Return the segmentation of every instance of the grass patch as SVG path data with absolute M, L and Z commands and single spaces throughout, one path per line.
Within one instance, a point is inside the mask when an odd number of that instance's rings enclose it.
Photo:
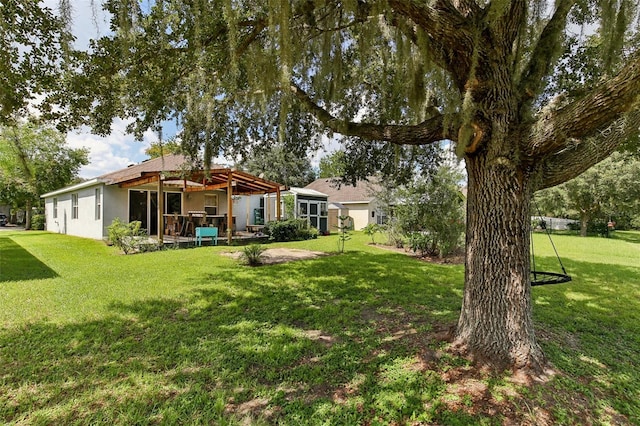
M 548 423 L 635 424 L 639 423 L 640 333 L 636 330 L 640 308 L 640 245 L 628 239 L 583 239 L 573 236 L 553 236 L 573 281 L 569 284 L 533 288 L 534 314 L 540 342 L 560 373 L 549 383 L 526 386 L 513 383 L 509 377 L 493 377 L 477 371 L 464 360 L 448 355 L 438 336 L 458 318 L 464 275 L 463 266 L 431 264 L 368 245 L 369 236 L 354 232 L 343 254 L 250 269 L 222 253 L 229 247 L 208 247 L 124 256 L 100 242 L 41 232 L 2 232 L 0 240 L 0 421 L 11 424 L 161 423 L 206 424 L 456 424 Z M 336 235 L 315 240 L 268 245 L 336 253 L 338 241 Z M 538 269 L 554 270 L 556 262 L 540 235 L 535 235 Z

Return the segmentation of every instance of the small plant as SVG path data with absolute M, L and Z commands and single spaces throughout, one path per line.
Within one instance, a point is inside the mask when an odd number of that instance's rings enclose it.
M 109 240 L 111 244 L 121 249 L 126 254 L 137 252 L 153 251 L 158 249 L 158 246 L 150 243 L 145 229 L 141 229 L 141 221 L 136 221 L 129 223 L 122 222 L 121 219 L 116 217 L 109 226 L 108 229 Z
M 369 223 L 368 225 L 363 228 L 363 232 L 367 235 L 371 237 L 371 241 L 375 246 L 375 234 L 381 231 L 381 226 L 376 223 Z
M 257 266 L 263 263 L 265 249 L 262 245 L 258 244 L 252 244 L 244 247 L 241 253 L 241 259 L 245 262 L 250 266 Z
M 344 253 L 345 243 L 347 241 L 351 238 L 349 231 L 352 227 L 352 221 L 350 216 L 340 215 L 342 216 L 338 216 L 339 222 L 337 226 L 339 232 L 338 245 L 338 249 L 339 253 Z

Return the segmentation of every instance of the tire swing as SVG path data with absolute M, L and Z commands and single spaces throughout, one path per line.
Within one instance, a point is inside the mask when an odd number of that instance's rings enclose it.
M 562 273 L 555 272 L 541 271 L 536 270 L 533 237 L 533 226 L 531 229 L 531 271 L 530 275 L 531 283 L 531 287 L 536 286 L 552 284 L 560 284 L 569 282 L 573 279 L 567 273 L 551 237 L 551 234 L 545 223 L 544 228 L 555 254 L 561 269 Z M 539 217 L 542 218 L 539 210 L 536 205 Z

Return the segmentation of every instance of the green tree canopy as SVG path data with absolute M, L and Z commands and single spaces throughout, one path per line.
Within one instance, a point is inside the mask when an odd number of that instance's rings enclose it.
M 297 152 L 288 150 L 281 144 L 276 144 L 270 147 L 261 146 L 253 150 L 248 157 L 240 165 L 250 173 L 287 186 L 303 187 L 315 180 L 316 175 L 306 151 Z
M 152 158 L 156 158 L 160 157 L 164 155 L 173 154 L 182 154 L 182 148 L 181 143 L 174 137 L 166 141 L 160 141 L 151 143 L 149 147 L 145 150 L 145 154 Z
M 143 5 L 129 0 L 107 0 L 104 5 L 112 15 L 112 34 L 97 40 L 88 54 L 80 56 L 79 73 L 69 81 L 69 92 L 58 98 L 66 102 L 72 123 L 84 122 L 105 133 L 114 116 L 135 118 L 132 130 L 138 133 L 176 116 L 183 127 L 183 145 L 192 153 L 204 148 L 205 160 L 221 153 L 238 155 L 265 141 L 279 140 L 289 149 L 318 148 L 318 133 L 340 134 L 354 175 L 367 176 L 375 169 L 395 178 L 407 179 L 416 173 L 432 171 L 441 143 L 449 140 L 466 163 L 468 190 L 465 291 L 453 346 L 478 362 L 541 373 L 546 361 L 534 334 L 530 286 L 529 231 L 531 199 L 535 191 L 565 182 L 607 157 L 640 127 L 640 53 L 633 50 L 639 6 L 633 0 L 493 0 L 345 0 L 278 0 L 262 2 L 164 0 Z M 599 65 L 598 78 L 573 80 L 575 87 L 562 93 L 557 78 L 562 68 L 577 68 L 579 53 L 586 48 Z M 592 29 L 599 38 L 598 48 L 590 49 L 591 39 L 572 36 L 580 27 Z
M 79 170 L 82 165 L 88 164 L 88 151 L 84 149 L 74 149 L 67 146 L 64 135 L 52 128 L 31 122 L 22 124 L 0 127 L 0 202 L 6 203 L 16 208 L 26 209 L 26 229 L 30 227 L 31 207 L 40 205 L 40 195 L 67 186 L 77 179 Z
M 589 225 L 598 220 L 605 223 L 612 219 L 620 224 L 640 223 L 640 161 L 631 154 L 627 153 L 616 153 L 577 177 L 556 187 L 541 191 L 536 196 L 537 201 L 544 213 L 560 216 L 566 216 L 580 220 L 581 226 L 581 235 L 586 236 Z
M 62 58 L 72 39 L 64 23 L 64 19 L 55 15 L 52 10 L 43 6 L 41 0 L 3 0 L 0 7 L 0 126 L 9 123 L 25 112 L 28 104 L 34 101 L 37 95 L 41 95 L 58 88 L 61 72 Z M 62 10 L 68 10 L 68 2 L 61 2 Z
M 346 175 L 346 155 L 344 151 L 340 150 L 334 152 L 329 155 L 322 157 L 319 162 L 319 178 L 329 178 L 342 177 Z

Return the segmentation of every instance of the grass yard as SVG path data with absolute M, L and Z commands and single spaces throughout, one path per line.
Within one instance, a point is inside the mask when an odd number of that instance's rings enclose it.
M 207 247 L 124 256 L 100 242 L 41 232 L 0 232 L 0 423 L 13 424 L 312 424 L 439 424 L 443 425 L 560 424 L 640 424 L 640 233 L 617 232 L 614 239 L 553 236 L 572 283 L 533 288 L 535 322 L 540 342 L 558 373 L 546 383 L 520 383 L 507 375 L 497 377 L 478 370 L 464 360 L 449 355 L 440 338 L 458 317 L 464 276 L 463 266 L 432 264 L 367 244 L 371 238 L 355 232 L 344 254 L 249 269 L 221 253 L 228 247 Z M 538 269 L 557 270 L 557 263 L 544 235 L 535 235 Z M 336 235 L 312 241 L 272 245 L 331 252 L 337 252 Z

